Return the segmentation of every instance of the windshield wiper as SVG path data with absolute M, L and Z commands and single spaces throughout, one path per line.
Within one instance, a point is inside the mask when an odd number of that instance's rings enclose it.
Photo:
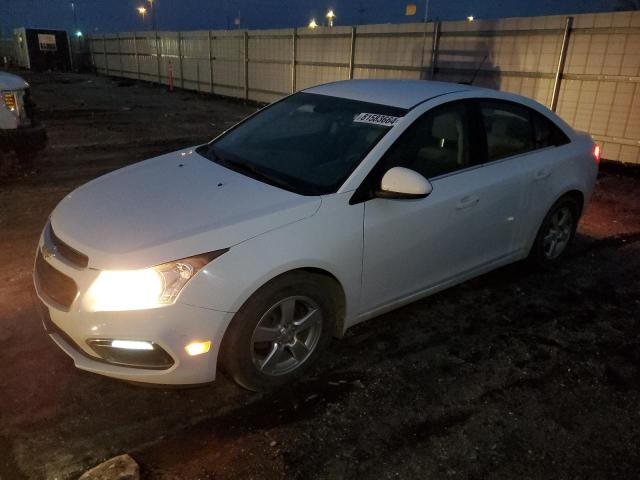
M 284 180 L 278 177 L 271 175 L 255 165 L 241 160 L 232 159 L 221 155 L 219 151 L 217 151 L 213 145 L 208 145 L 205 156 L 211 160 L 219 164 L 237 172 L 242 173 L 250 177 L 268 184 L 296 193 L 295 187 Z

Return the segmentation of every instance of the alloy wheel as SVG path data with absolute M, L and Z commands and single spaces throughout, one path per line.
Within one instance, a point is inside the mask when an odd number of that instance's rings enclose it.
M 277 376 L 291 372 L 303 364 L 311 355 L 317 346 L 322 333 L 322 313 L 316 302 L 307 296 L 292 296 L 281 300 L 269 308 L 261 318 L 254 330 L 251 341 L 251 351 L 253 363 L 259 371 L 266 375 Z
M 548 224 L 547 230 L 543 237 L 543 246 L 544 254 L 547 259 L 552 260 L 561 255 L 566 248 L 570 240 L 573 230 L 574 224 L 573 214 L 568 206 L 564 206 L 556 211 L 551 218 Z

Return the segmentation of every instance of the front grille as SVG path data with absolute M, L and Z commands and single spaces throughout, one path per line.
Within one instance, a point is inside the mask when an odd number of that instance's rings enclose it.
M 73 302 L 78 292 L 78 289 L 74 281 L 69 277 L 60 272 L 51 266 L 43 257 L 41 252 L 38 252 L 35 268 L 35 272 L 38 285 L 40 287 L 41 293 L 65 309 L 69 308 Z
M 60 256 L 67 260 L 74 265 L 83 268 L 87 268 L 89 260 L 87 256 L 71 247 L 57 237 L 51 226 L 49 226 L 50 238 L 56 252 L 60 254 Z

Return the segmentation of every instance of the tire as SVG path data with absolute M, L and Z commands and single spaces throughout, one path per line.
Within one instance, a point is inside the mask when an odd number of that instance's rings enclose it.
M 337 314 L 337 303 L 333 297 L 331 280 L 321 275 L 302 272 L 294 272 L 274 278 L 250 297 L 236 314 L 225 334 L 222 344 L 220 358 L 223 369 L 241 386 L 254 391 L 266 391 L 280 386 L 300 377 L 317 359 L 328 343 L 334 331 Z
M 581 212 L 581 208 L 577 200 L 570 196 L 565 196 L 558 200 L 551 208 L 545 217 L 539 229 L 535 240 L 528 257 L 528 263 L 535 267 L 546 267 L 557 263 L 564 258 L 574 238 Z

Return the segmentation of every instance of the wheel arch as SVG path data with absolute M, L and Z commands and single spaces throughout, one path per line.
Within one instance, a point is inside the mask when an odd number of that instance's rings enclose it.
M 338 338 L 342 338 L 346 330 L 346 294 L 342 284 L 337 277 L 328 271 L 327 270 L 315 267 L 305 267 L 293 270 L 290 272 L 301 271 L 325 277 L 332 291 L 332 296 L 336 302 L 336 307 L 337 315 L 334 336 Z
M 543 217 L 540 220 L 537 227 L 534 232 L 526 247 L 527 255 L 530 255 L 538 234 L 543 225 L 545 219 L 547 215 L 554 207 L 557 204 L 565 198 L 570 198 L 576 202 L 579 210 L 577 213 L 577 223 L 579 221 L 584 209 L 585 195 L 580 189 L 573 187 L 567 189 L 556 198 L 549 206 L 546 210 Z
M 284 269 L 278 269 L 263 277 L 249 290 L 245 292 L 240 303 L 235 311 L 239 311 L 258 291 L 270 283 L 284 276 L 296 273 L 302 272 L 309 275 L 316 275 L 324 278 L 327 282 L 327 286 L 330 288 L 332 295 L 336 302 L 337 315 L 335 329 L 333 335 L 338 338 L 342 338 L 346 330 L 346 317 L 347 295 L 343 285 L 336 275 L 324 267 L 310 266 L 290 266 Z M 225 334 L 233 320 L 233 318 L 225 325 L 223 330 Z M 221 343 L 224 341 L 224 335 Z
M 582 214 L 584 210 L 585 195 L 582 191 L 574 188 L 569 190 L 565 192 L 557 198 L 550 208 L 564 198 L 567 197 L 571 198 L 575 200 L 578 206 L 579 210 L 577 213 L 579 219 Z

